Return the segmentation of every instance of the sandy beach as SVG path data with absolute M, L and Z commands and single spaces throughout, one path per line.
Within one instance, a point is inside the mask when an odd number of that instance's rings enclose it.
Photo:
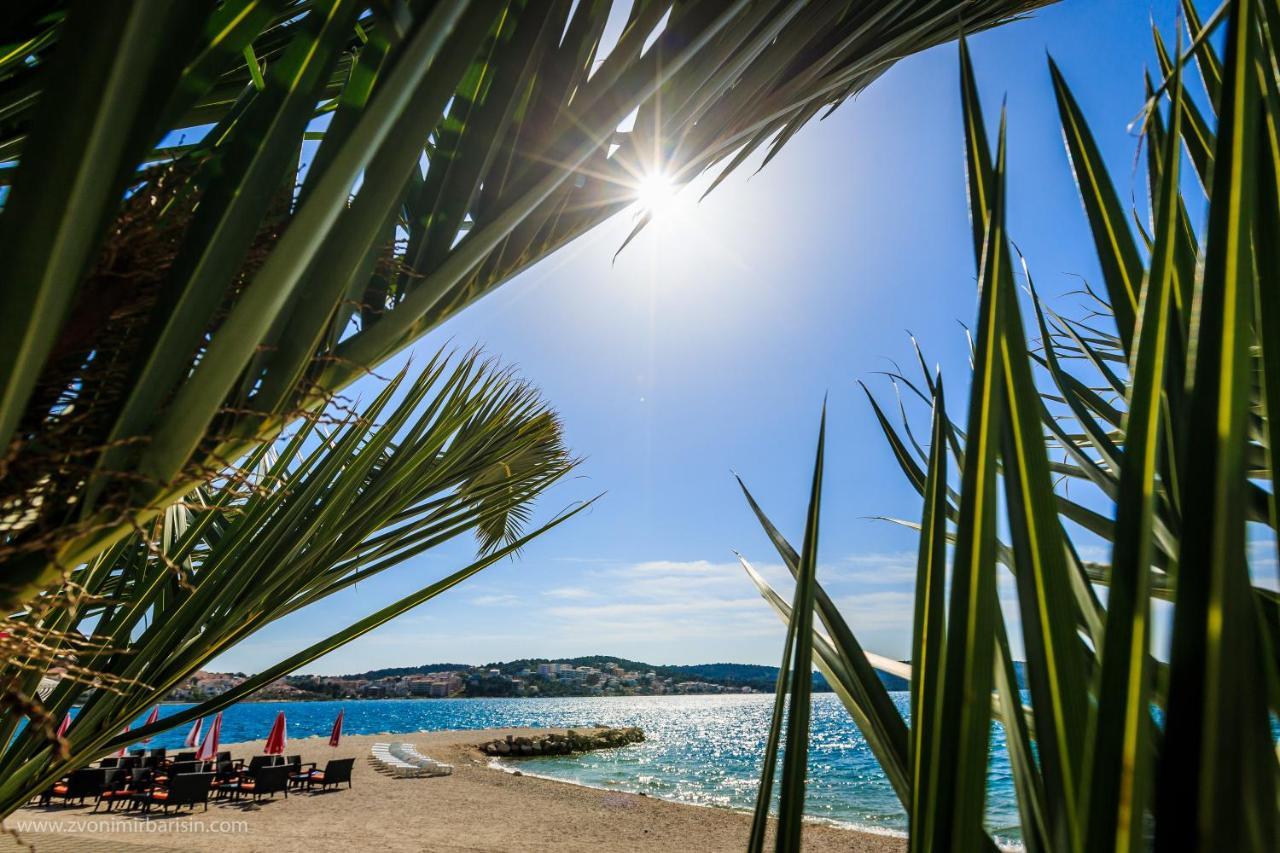
M 606 791 L 494 769 L 474 745 L 504 735 L 530 735 L 547 730 L 495 729 L 344 737 L 340 748 L 332 749 L 324 737 L 290 740 L 288 754 L 300 753 L 304 762 L 357 756 L 352 788 L 324 793 L 295 793 L 259 803 L 212 802 L 207 811 L 144 819 L 137 813 L 91 814 L 91 807 L 25 807 L 5 822 L 39 853 L 167 850 L 292 853 L 363 850 L 408 851 L 580 851 L 584 853 L 622 853 L 626 851 L 669 851 L 696 843 L 699 853 L 742 853 L 751 817 L 739 812 L 673 803 L 640 795 Z M 432 757 L 455 765 L 451 777 L 394 779 L 377 772 L 367 759 L 372 742 L 390 740 L 410 741 Z M 873 853 L 906 849 L 903 840 L 814 823 L 806 827 L 805 849 L 816 852 Z M 261 753 L 263 741 L 226 745 L 237 758 Z M 0 850 L 20 849 L 10 835 Z

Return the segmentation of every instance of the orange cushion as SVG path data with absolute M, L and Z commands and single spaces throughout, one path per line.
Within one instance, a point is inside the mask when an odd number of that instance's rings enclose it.
M 244 782 L 240 784 L 240 788 L 244 790 L 255 790 L 255 783 L 250 781 L 248 782 Z
M 166 800 L 168 796 L 168 791 L 156 791 L 152 793 L 153 799 Z
M 59 783 L 53 786 L 53 792 L 56 794 L 65 794 L 68 790 L 68 785 Z
M 310 778 L 318 780 L 323 780 L 324 776 L 324 772 L 322 771 L 316 770 L 311 772 Z

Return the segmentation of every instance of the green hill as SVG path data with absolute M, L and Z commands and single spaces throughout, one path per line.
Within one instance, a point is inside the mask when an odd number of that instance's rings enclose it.
M 612 656 L 593 655 L 562 659 L 535 658 L 485 664 L 486 668 L 497 669 L 506 674 L 515 674 L 525 669 L 536 670 L 539 664 L 553 663 L 602 668 L 608 665 L 616 664 L 627 670 L 645 673 L 652 671 L 660 678 L 670 678 L 676 681 L 700 681 L 732 688 L 750 687 L 763 692 L 772 692 L 776 684 L 778 668 L 774 666 L 730 663 L 715 663 L 688 665 L 661 665 Z M 826 693 L 831 689 L 821 674 L 814 673 L 814 689 Z
M 528 658 L 488 663 L 479 668 L 497 670 L 506 675 L 515 675 L 525 669 L 536 670 L 540 664 L 552 663 L 601 668 L 616 664 L 629 671 L 654 672 L 657 676 L 675 681 L 698 681 L 734 688 L 748 687 L 763 692 L 772 692 L 776 683 L 778 670 L 776 666 L 722 662 L 686 665 L 660 665 L 614 656 L 590 655 L 570 658 Z M 416 666 L 381 668 L 362 673 L 340 676 L 349 679 L 375 679 L 450 671 L 465 671 L 473 669 L 473 665 L 453 663 L 436 663 Z M 905 691 L 910 688 L 907 680 L 887 673 L 876 672 L 889 691 Z M 814 691 L 829 692 L 830 687 L 820 672 L 813 675 Z M 1020 687 L 1025 687 L 1021 662 L 1014 662 Z

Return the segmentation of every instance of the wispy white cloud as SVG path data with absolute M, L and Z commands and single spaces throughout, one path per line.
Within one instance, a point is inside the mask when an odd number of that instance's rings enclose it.
M 608 573 L 610 577 L 628 585 L 629 589 L 640 591 L 647 588 L 658 592 L 666 585 L 690 588 L 702 586 L 712 586 L 729 585 L 739 587 L 745 583 L 750 587 L 740 565 L 735 561 L 713 562 L 705 560 L 689 561 L 649 561 L 619 567 Z
M 615 596 L 631 596 L 641 599 L 650 598 L 671 601 L 685 595 L 695 595 L 703 597 L 734 597 L 753 594 L 754 588 L 737 561 L 714 562 L 703 560 L 682 561 L 656 560 L 618 566 L 600 573 L 600 577 Z M 753 567 L 773 583 L 788 583 L 788 573 L 780 564 L 753 564 Z
M 394 665 L 441 661 L 476 663 L 526 656 L 569 656 L 585 654 L 612 654 L 655 663 L 684 663 L 714 661 L 776 662 L 785 631 L 784 623 L 761 597 L 736 560 L 727 554 L 725 559 L 658 559 L 624 562 L 580 558 L 572 571 L 539 572 L 536 566 L 488 576 L 456 596 L 444 596 L 324 659 L 310 670 L 321 672 L 359 672 L 371 657 Z M 863 645 L 871 651 L 899 658 L 908 655 L 912 602 L 907 554 L 871 553 L 833 560 L 820 567 L 820 576 Z M 786 599 L 794 589 L 789 571 L 764 551 L 751 565 Z M 247 670 L 245 663 L 228 660 L 227 666 Z M 897 587 L 889 582 L 906 579 Z
M 601 647 L 615 648 L 632 644 L 672 643 L 678 641 L 704 647 L 730 640 L 763 637 L 781 637 L 783 626 L 759 598 L 690 600 L 671 602 L 619 602 L 594 606 L 551 607 L 546 614 L 558 639 L 571 643 L 595 643 Z M 718 659 L 725 658 L 725 653 L 720 651 Z
M 1101 543 L 1093 543 L 1089 544 L 1077 544 L 1076 551 L 1081 560 L 1087 562 L 1097 562 L 1102 563 L 1109 562 L 1111 557 L 1111 549 L 1109 545 Z
M 560 587 L 543 591 L 543 597 L 570 600 L 580 600 L 593 599 L 599 597 L 599 594 L 592 590 L 582 587 Z
M 641 575 L 652 574 L 675 574 L 695 576 L 717 575 L 723 572 L 726 566 L 737 564 L 725 563 L 716 563 L 706 560 L 681 561 L 665 560 L 651 560 L 632 564 L 619 568 L 620 573 Z
M 1248 543 L 1248 557 L 1253 583 L 1258 586 L 1274 590 L 1280 590 L 1280 563 L 1277 559 L 1277 548 L 1274 536 L 1268 531 L 1251 531 L 1252 534 Z
M 472 597 L 469 601 L 471 604 L 479 606 L 503 606 L 515 604 L 521 600 L 519 596 L 512 594 L 485 594 Z
M 731 599 L 714 598 L 680 599 L 665 601 L 617 601 L 595 605 L 560 606 L 548 608 L 547 612 L 554 617 L 572 619 L 585 616 L 602 619 L 623 619 L 631 617 L 668 616 L 678 616 L 690 614 L 703 614 L 722 611 L 735 611 L 759 605 L 762 601 L 755 596 Z
M 914 583 L 917 570 L 917 554 L 909 551 L 894 552 L 858 554 L 847 557 L 842 561 L 830 567 L 829 573 L 838 579 L 866 583 L 883 584 Z M 820 567 L 820 578 L 823 571 Z
M 855 633 L 862 631 L 877 631 L 885 629 L 909 629 L 914 603 L 913 594 L 908 592 L 890 592 L 882 591 L 841 596 L 835 600 L 837 607 Z
M 738 563 L 703 560 L 650 560 L 585 571 L 585 585 L 547 590 L 543 595 L 560 601 L 543 609 L 548 631 L 564 642 L 578 641 L 608 646 L 659 641 L 711 647 L 735 638 L 781 635 L 781 624 L 755 590 Z M 771 565 L 758 568 L 779 581 L 787 576 L 784 567 Z
M 746 642 L 758 647 L 781 637 L 785 626 L 774 611 L 759 595 L 737 562 L 701 560 L 650 560 L 610 567 L 589 573 L 591 598 L 558 590 L 547 590 L 546 596 L 563 600 L 544 609 L 548 632 L 562 639 L 609 645 L 660 641 L 669 644 L 678 642 L 730 649 L 725 659 L 732 658 L 733 642 Z M 914 576 L 914 557 L 905 553 L 859 555 L 824 568 L 841 611 L 870 649 L 901 656 L 909 633 L 913 600 L 911 591 L 883 589 L 883 584 L 910 581 Z M 778 563 L 752 564 L 783 597 L 789 597 L 793 588 L 789 572 Z

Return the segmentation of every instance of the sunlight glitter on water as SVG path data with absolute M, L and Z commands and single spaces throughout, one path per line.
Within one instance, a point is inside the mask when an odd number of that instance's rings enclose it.
M 278 710 L 287 712 L 290 737 L 327 736 L 338 708 L 345 708 L 344 729 L 349 735 L 511 727 L 639 726 L 646 733 L 646 742 L 620 749 L 573 756 L 520 759 L 521 771 L 605 789 L 639 793 L 697 805 L 748 810 L 754 806 L 759 771 L 772 709 L 772 695 L 750 695 L 511 699 L 408 699 L 341 702 L 242 703 L 223 712 L 222 740 L 227 743 L 264 738 Z M 867 744 L 833 693 L 814 696 L 806 809 L 809 816 L 874 831 L 900 833 L 906 830 L 906 816 Z M 988 826 L 999 839 L 1017 839 L 1018 820 L 1002 731 L 993 726 L 992 759 L 989 775 Z M 186 726 L 155 737 L 150 746 L 179 747 L 186 734 Z M 893 698 L 905 715 L 908 701 L 907 693 L 894 693 Z M 161 715 L 168 716 L 185 706 L 165 705 Z

